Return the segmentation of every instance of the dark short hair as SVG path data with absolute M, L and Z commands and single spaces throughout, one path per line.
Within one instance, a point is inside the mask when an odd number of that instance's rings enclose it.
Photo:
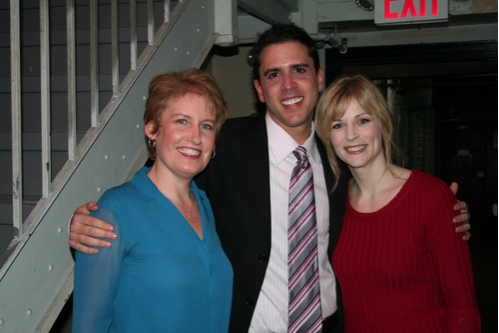
M 152 133 L 157 133 L 164 112 L 169 106 L 171 102 L 190 93 L 204 97 L 209 105 L 216 118 L 215 129 L 217 139 L 222 127 L 228 116 L 227 104 L 223 96 L 223 92 L 212 75 L 200 69 L 192 68 L 185 71 L 167 73 L 158 75 L 151 80 L 149 87 L 149 94 L 146 102 L 144 116 L 144 125 L 153 122 L 154 125 Z M 149 157 L 155 159 L 155 148 L 148 147 Z
M 309 57 L 313 58 L 315 70 L 318 71 L 320 66 L 318 50 L 313 40 L 304 29 L 297 26 L 294 23 L 288 24 L 277 23 L 261 34 L 252 49 L 253 71 L 253 78 L 260 81 L 259 71 L 261 64 L 260 55 L 267 46 L 289 42 L 295 42 L 303 44 L 308 50 Z

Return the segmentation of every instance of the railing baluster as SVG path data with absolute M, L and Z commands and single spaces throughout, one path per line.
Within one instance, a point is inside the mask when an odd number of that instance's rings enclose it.
M 118 7 L 118 0 L 111 0 L 111 53 L 112 79 L 113 95 L 117 95 L 119 87 L 120 82 L 119 81 L 119 44 Z
M 23 234 L 22 221 L 23 223 L 22 209 L 23 189 L 22 166 L 22 140 L 21 117 L 21 81 L 20 58 L 20 8 L 19 1 L 15 0 L 10 0 L 10 21 L 11 65 L 11 99 L 12 121 L 12 172 L 13 178 L 12 182 L 13 204 L 13 217 L 14 237 L 17 238 Z
M 169 22 L 170 20 L 170 0 L 164 0 L 164 22 Z
M 137 55 L 138 51 L 137 32 L 137 0 L 130 0 L 130 46 L 131 66 L 131 70 L 137 70 Z
M 51 98 L 50 89 L 50 49 L 49 26 L 49 0 L 40 0 L 40 53 L 41 71 L 40 75 L 41 93 L 41 132 L 42 154 L 42 195 L 46 198 L 50 194 L 51 190 L 51 124 L 50 120 L 51 116 L 50 107 Z
M 92 127 L 96 127 L 99 121 L 99 110 L 100 112 L 99 103 L 99 77 L 98 73 L 99 69 L 98 58 L 99 54 L 98 49 L 99 48 L 98 41 L 98 9 L 97 0 L 91 0 L 90 3 L 90 85 L 91 124 Z
M 77 140 L 76 129 L 76 71 L 75 48 L 75 13 L 74 0 L 67 0 L 66 14 L 67 28 L 67 81 L 68 89 L 67 93 L 68 103 L 68 160 L 74 160 L 76 153 Z
M 11 60 L 12 159 L 12 192 L 14 237 L 18 238 L 23 235 L 23 153 L 22 149 L 23 137 L 22 131 L 21 62 L 20 0 L 10 0 Z M 52 148 L 51 103 L 50 28 L 50 0 L 39 0 L 40 10 L 40 69 L 41 155 L 42 198 L 48 198 L 52 191 Z M 68 129 L 67 130 L 68 160 L 73 161 L 78 154 L 77 119 L 76 32 L 76 13 L 75 0 L 66 0 L 67 88 Z M 91 127 L 98 127 L 100 111 L 99 49 L 99 24 L 98 20 L 99 6 L 99 0 L 89 0 L 90 34 L 90 89 Z M 119 0 L 110 0 L 111 10 L 111 53 L 112 81 L 113 97 L 118 95 L 120 87 L 120 79 Z M 130 49 L 131 57 L 130 70 L 136 70 L 138 59 L 138 15 L 139 9 L 137 0 L 130 0 Z M 146 10 L 147 14 L 147 36 L 149 45 L 153 45 L 155 41 L 155 0 L 147 0 Z M 163 5 L 165 22 L 170 21 L 171 0 L 164 0 Z
M 155 26 L 154 13 L 154 4 L 153 0 L 147 0 L 147 8 L 148 28 L 148 44 L 151 45 L 154 43 Z

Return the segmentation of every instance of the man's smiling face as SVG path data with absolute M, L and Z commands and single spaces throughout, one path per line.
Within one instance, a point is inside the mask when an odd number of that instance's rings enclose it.
M 309 130 L 313 117 L 314 109 L 323 86 L 323 71 L 316 72 L 313 60 L 308 53 L 307 47 L 297 42 L 286 42 L 267 46 L 260 55 L 260 81 L 255 80 L 254 84 L 261 102 L 265 103 L 269 114 L 275 122 L 291 135 L 295 131 L 301 129 Z

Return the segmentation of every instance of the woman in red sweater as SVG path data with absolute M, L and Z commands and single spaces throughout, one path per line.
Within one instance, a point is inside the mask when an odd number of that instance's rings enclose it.
M 393 123 L 387 103 L 375 84 L 362 75 L 338 78 L 324 93 L 317 107 L 316 121 L 318 134 L 328 148 L 329 162 L 339 179 L 338 157 L 348 165 L 353 177 L 349 182 L 347 206 L 341 234 L 333 255 L 333 268 L 341 287 L 345 314 L 345 332 L 403 333 L 414 332 L 480 332 L 481 324 L 476 302 L 471 261 L 467 244 L 448 221 L 457 213 L 451 208 L 456 200 L 448 186 L 439 179 L 419 171 L 406 169 L 393 164 L 391 158 Z

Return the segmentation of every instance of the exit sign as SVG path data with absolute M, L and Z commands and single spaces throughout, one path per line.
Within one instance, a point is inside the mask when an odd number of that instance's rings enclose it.
M 448 21 L 448 0 L 375 0 L 374 10 L 375 24 L 381 25 L 386 24 L 393 24 L 430 23 L 438 21 Z

